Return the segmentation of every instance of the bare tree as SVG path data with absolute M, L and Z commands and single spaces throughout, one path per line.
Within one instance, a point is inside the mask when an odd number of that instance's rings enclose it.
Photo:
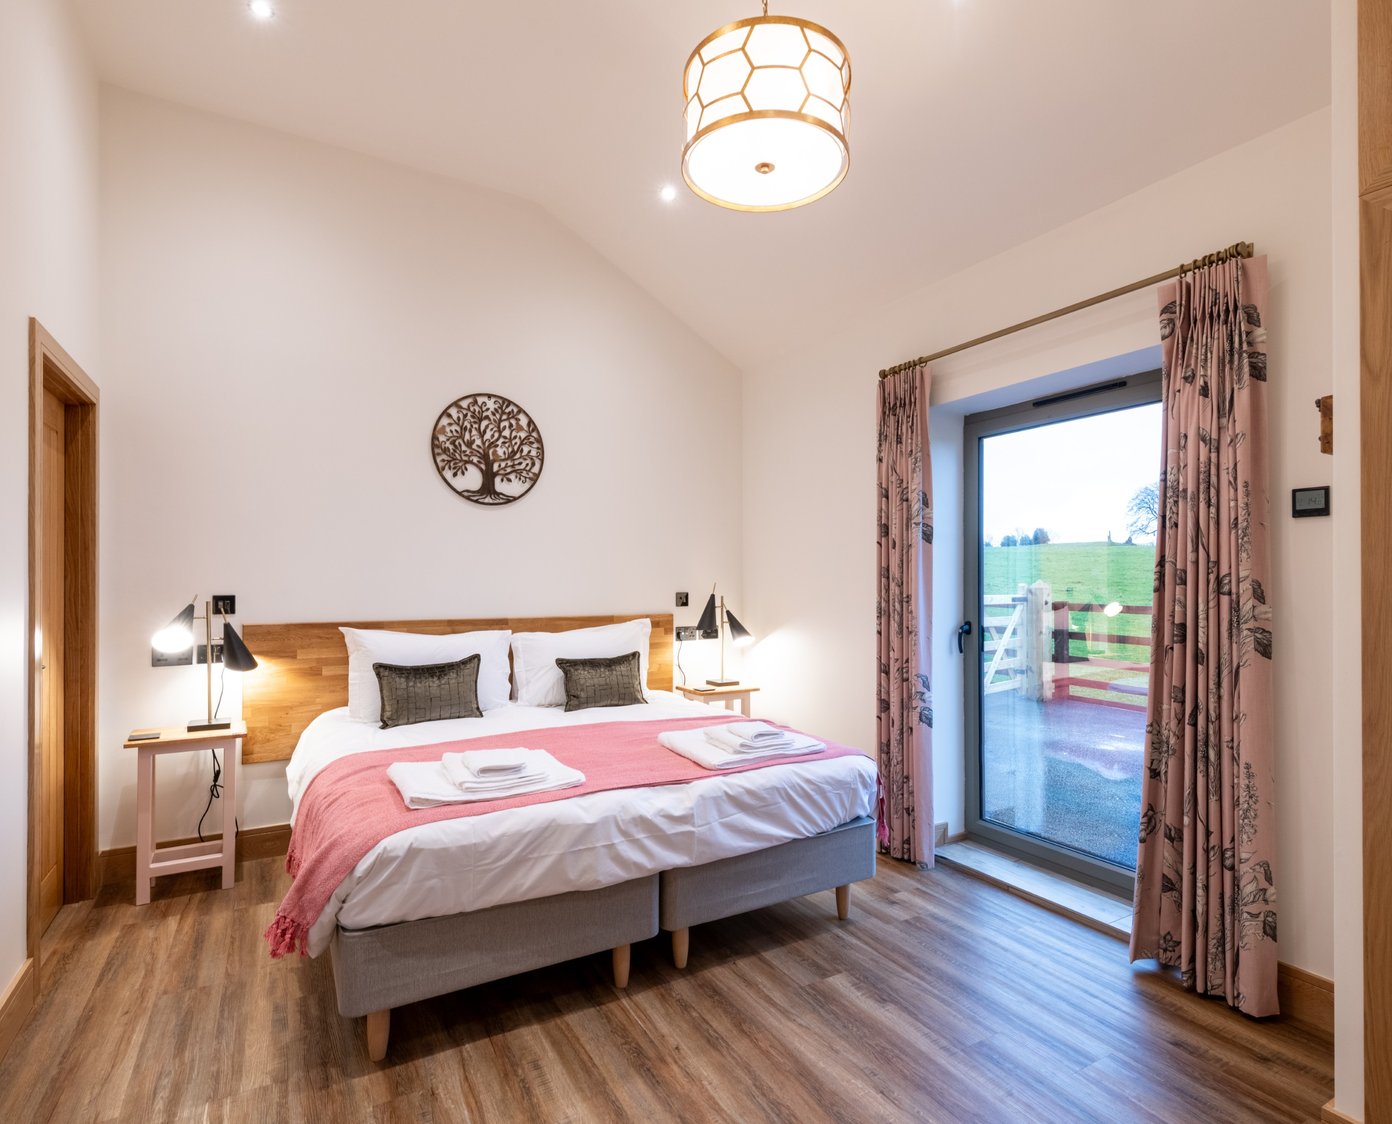
M 1132 536 L 1152 537 L 1157 533 L 1159 516 L 1158 499 L 1158 488 L 1154 485 L 1147 485 L 1138 490 L 1133 496 L 1127 505 L 1128 528 Z
M 508 503 L 525 493 L 541 474 L 544 452 L 540 433 L 530 416 L 513 401 L 493 394 L 473 394 L 460 399 L 446 408 L 437 421 L 432 445 L 437 468 L 456 491 L 475 502 L 492 505 Z M 472 478 L 471 469 L 478 473 L 478 487 L 462 486 Z M 500 490 L 500 485 L 523 484 L 525 488 Z

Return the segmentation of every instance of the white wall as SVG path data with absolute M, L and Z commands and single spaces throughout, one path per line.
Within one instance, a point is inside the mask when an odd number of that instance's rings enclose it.
M 193 669 L 150 669 L 149 638 L 193 593 L 234 592 L 243 622 L 673 610 L 673 591 L 690 590 L 693 604 L 676 619 L 693 624 L 712 580 L 740 607 L 738 373 L 592 250 L 529 203 L 106 87 L 102 97 L 102 357 L 113 388 L 105 399 L 100 845 L 132 843 L 135 767 L 119 741 L 130 727 L 177 721 L 202 710 L 201 680 Z M 461 393 L 492 390 L 516 399 L 537 419 L 546 445 L 546 469 L 532 493 L 511 506 L 486 510 L 458 498 L 435 474 L 427 441 L 438 412 Z M 158 829 L 167 836 L 192 834 L 205 797 L 207 765 L 173 762 L 161 782 Z M 243 827 L 287 821 L 283 765 L 247 768 L 239 792 Z M 709 644 L 686 646 L 689 675 L 713 655 Z
M 0 851 L 10 857 L 0 868 L 0 990 L 6 986 L 25 958 L 27 811 L 27 707 L 24 670 L 32 651 L 27 636 L 28 318 L 35 315 L 92 377 L 98 380 L 96 291 L 97 221 L 97 85 L 65 5 L 46 0 L 7 0 L 0 12 L 0 258 L 0 774 Z
M 1336 1014 L 1335 1027 L 1335 1103 L 1340 1110 L 1357 1120 L 1364 1116 L 1364 948 L 1362 802 L 1362 676 L 1360 394 L 1360 310 L 1356 0 L 1337 0 L 1331 5 L 1332 107 L 1333 364 L 1335 404 L 1335 461 L 1333 491 L 1341 513 L 1334 526 L 1333 585 L 1342 594 L 1334 604 L 1332 672 L 1336 703 L 1333 716 L 1334 809 L 1332 877 Z
M 1277 638 L 1276 710 L 1283 960 L 1327 976 L 1332 970 L 1330 865 L 1332 829 L 1331 541 L 1334 524 L 1357 516 L 1336 500 L 1333 519 L 1291 521 L 1286 501 L 1291 486 L 1330 483 L 1333 462 L 1318 452 L 1315 396 L 1330 392 L 1330 117 L 1321 110 L 932 286 L 908 293 L 870 318 L 810 342 L 800 358 L 747 374 L 745 389 L 745 580 L 750 606 L 782 640 L 755 650 L 768 712 L 853 743 L 874 744 L 874 407 L 876 370 L 1148 275 L 1236 240 L 1252 240 L 1270 260 L 1273 565 Z M 944 362 L 935 369 L 933 407 L 948 415 L 1022 399 L 1059 380 L 1009 392 L 1013 385 L 1156 344 L 1154 295 L 1142 293 Z M 961 729 L 942 717 L 962 697 L 942 681 L 962 608 L 943 604 L 950 568 L 960 565 L 960 537 L 940 514 L 935 529 L 936 580 L 944 596 L 935 597 L 935 820 L 961 823 Z M 943 495 L 954 450 L 934 450 L 935 506 L 942 514 L 961 499 Z

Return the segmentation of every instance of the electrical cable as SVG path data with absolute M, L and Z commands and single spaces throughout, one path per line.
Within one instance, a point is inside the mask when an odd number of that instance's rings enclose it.
M 221 799 L 221 782 L 222 766 L 215 750 L 210 749 L 213 767 L 207 804 L 198 822 L 197 834 L 200 842 L 204 841 L 202 829 L 204 821 L 215 799 Z M 226 677 L 226 667 L 224 662 L 220 677 L 219 695 L 212 717 L 217 719 L 225 693 Z
M 197 830 L 199 841 L 204 842 L 202 827 L 204 820 L 210 809 L 214 800 L 221 797 L 221 786 L 220 782 L 222 770 L 221 763 L 215 750 L 210 748 L 209 752 L 212 758 L 213 769 L 212 778 L 209 788 L 209 797 L 203 813 L 200 817 Z
M 685 687 L 686 681 L 686 677 L 681 664 L 681 650 L 682 643 L 680 631 L 677 632 L 676 652 L 676 667 L 681 676 L 681 685 Z

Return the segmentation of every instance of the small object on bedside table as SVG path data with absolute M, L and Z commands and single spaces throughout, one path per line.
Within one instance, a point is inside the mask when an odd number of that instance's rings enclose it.
M 229 889 L 235 884 L 235 789 L 238 743 L 246 734 L 245 723 L 237 719 L 226 730 L 190 732 L 181 726 L 167 729 L 134 731 L 123 745 L 138 750 L 136 872 L 136 905 L 149 904 L 152 879 L 161 875 L 214 867 L 222 869 L 222 888 Z M 155 759 L 160 754 L 206 750 L 222 751 L 222 839 L 161 848 L 156 846 L 153 838 Z
M 727 710 L 734 710 L 734 702 L 739 701 L 741 714 L 747 718 L 751 717 L 752 694 L 758 691 L 758 687 L 745 684 L 737 684 L 732 686 L 715 687 L 679 686 L 675 689 L 690 701 L 722 701 Z

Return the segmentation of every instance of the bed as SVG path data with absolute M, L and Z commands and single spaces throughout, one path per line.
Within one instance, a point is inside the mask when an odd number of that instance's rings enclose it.
M 369 1055 L 379 1061 L 386 1055 L 391 1008 L 543 966 L 609 950 L 617 987 L 627 986 L 631 944 L 668 931 L 677 967 L 685 967 L 692 926 L 812 892 L 836 888 L 838 916 L 847 916 L 849 885 L 874 873 L 875 770 L 868 758 L 857 756 L 795 762 L 668 787 L 622 789 L 409 828 L 381 840 L 346 877 L 309 931 L 308 952 L 331 955 L 340 1014 L 366 1018 Z M 247 626 L 247 639 L 272 674 L 244 695 L 250 742 L 243 759 L 265 760 L 276 751 L 263 732 L 295 737 L 286 775 L 295 812 L 320 769 L 353 754 L 564 725 L 725 717 L 725 712 L 671 693 L 670 617 L 653 617 L 644 704 L 577 711 L 511 702 L 482 716 L 384 729 L 353 719 L 342 705 L 347 683 L 336 625 Z M 493 626 L 549 633 L 630 619 L 609 617 L 508 621 L 392 622 L 400 631 L 471 631 Z M 282 717 L 287 707 L 302 715 L 322 706 L 298 731 Z

